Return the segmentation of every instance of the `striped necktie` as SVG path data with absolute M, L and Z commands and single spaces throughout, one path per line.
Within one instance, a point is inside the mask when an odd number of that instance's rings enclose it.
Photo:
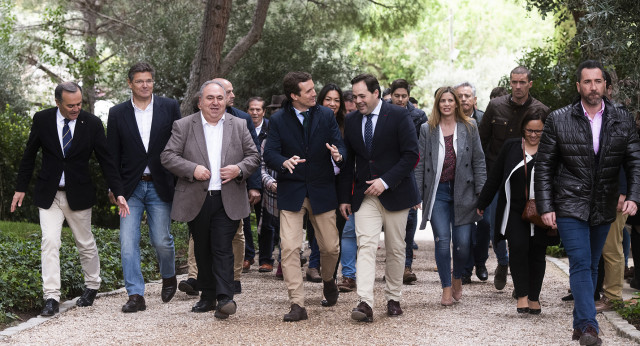
M 71 145 L 72 140 L 72 136 L 69 125 L 70 120 L 68 119 L 64 119 L 64 124 L 62 132 L 63 152 L 65 157 L 67 157 L 68 152 Z

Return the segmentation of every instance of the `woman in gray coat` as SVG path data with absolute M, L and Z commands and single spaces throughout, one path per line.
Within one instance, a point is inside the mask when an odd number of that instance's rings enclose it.
M 485 159 L 475 121 L 464 115 L 458 98 L 452 87 L 442 87 L 437 91 L 434 106 L 428 123 L 422 125 L 419 142 L 420 160 L 415 171 L 416 181 L 422 196 L 423 217 L 420 229 L 425 229 L 426 221 L 430 220 L 434 236 L 436 262 L 443 289 L 441 304 L 445 306 L 452 305 L 454 298 L 457 302 L 462 296 L 461 276 L 469 254 L 472 224 L 480 219 L 476 212 L 477 199 L 486 179 Z M 453 241 L 453 274 L 451 274 L 451 241 Z

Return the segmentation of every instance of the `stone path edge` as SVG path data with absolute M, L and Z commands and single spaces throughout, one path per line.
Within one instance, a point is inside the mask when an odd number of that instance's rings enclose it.
M 627 321 L 620 316 L 617 312 L 613 311 L 606 311 L 602 313 L 608 321 L 615 327 L 619 335 L 632 340 L 636 342 L 636 343 L 640 343 L 640 330 L 637 329 Z M 569 267 L 566 263 L 559 259 L 551 256 L 546 256 L 547 260 L 555 265 L 560 269 L 569 277 Z

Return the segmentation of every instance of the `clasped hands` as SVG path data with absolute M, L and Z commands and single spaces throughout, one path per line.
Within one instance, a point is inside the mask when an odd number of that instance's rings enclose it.
M 222 184 L 225 184 L 236 178 L 240 174 L 241 168 L 237 165 L 227 165 L 227 166 L 220 168 L 220 177 L 222 180 Z M 211 179 L 211 172 L 205 167 L 201 165 L 197 165 L 194 171 L 193 175 L 196 180 L 204 181 Z

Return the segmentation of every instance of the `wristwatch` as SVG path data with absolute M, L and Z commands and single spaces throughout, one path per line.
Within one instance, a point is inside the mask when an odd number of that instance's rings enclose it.
M 243 172 L 241 168 L 240 171 L 237 177 L 237 179 L 242 179 L 243 177 Z

